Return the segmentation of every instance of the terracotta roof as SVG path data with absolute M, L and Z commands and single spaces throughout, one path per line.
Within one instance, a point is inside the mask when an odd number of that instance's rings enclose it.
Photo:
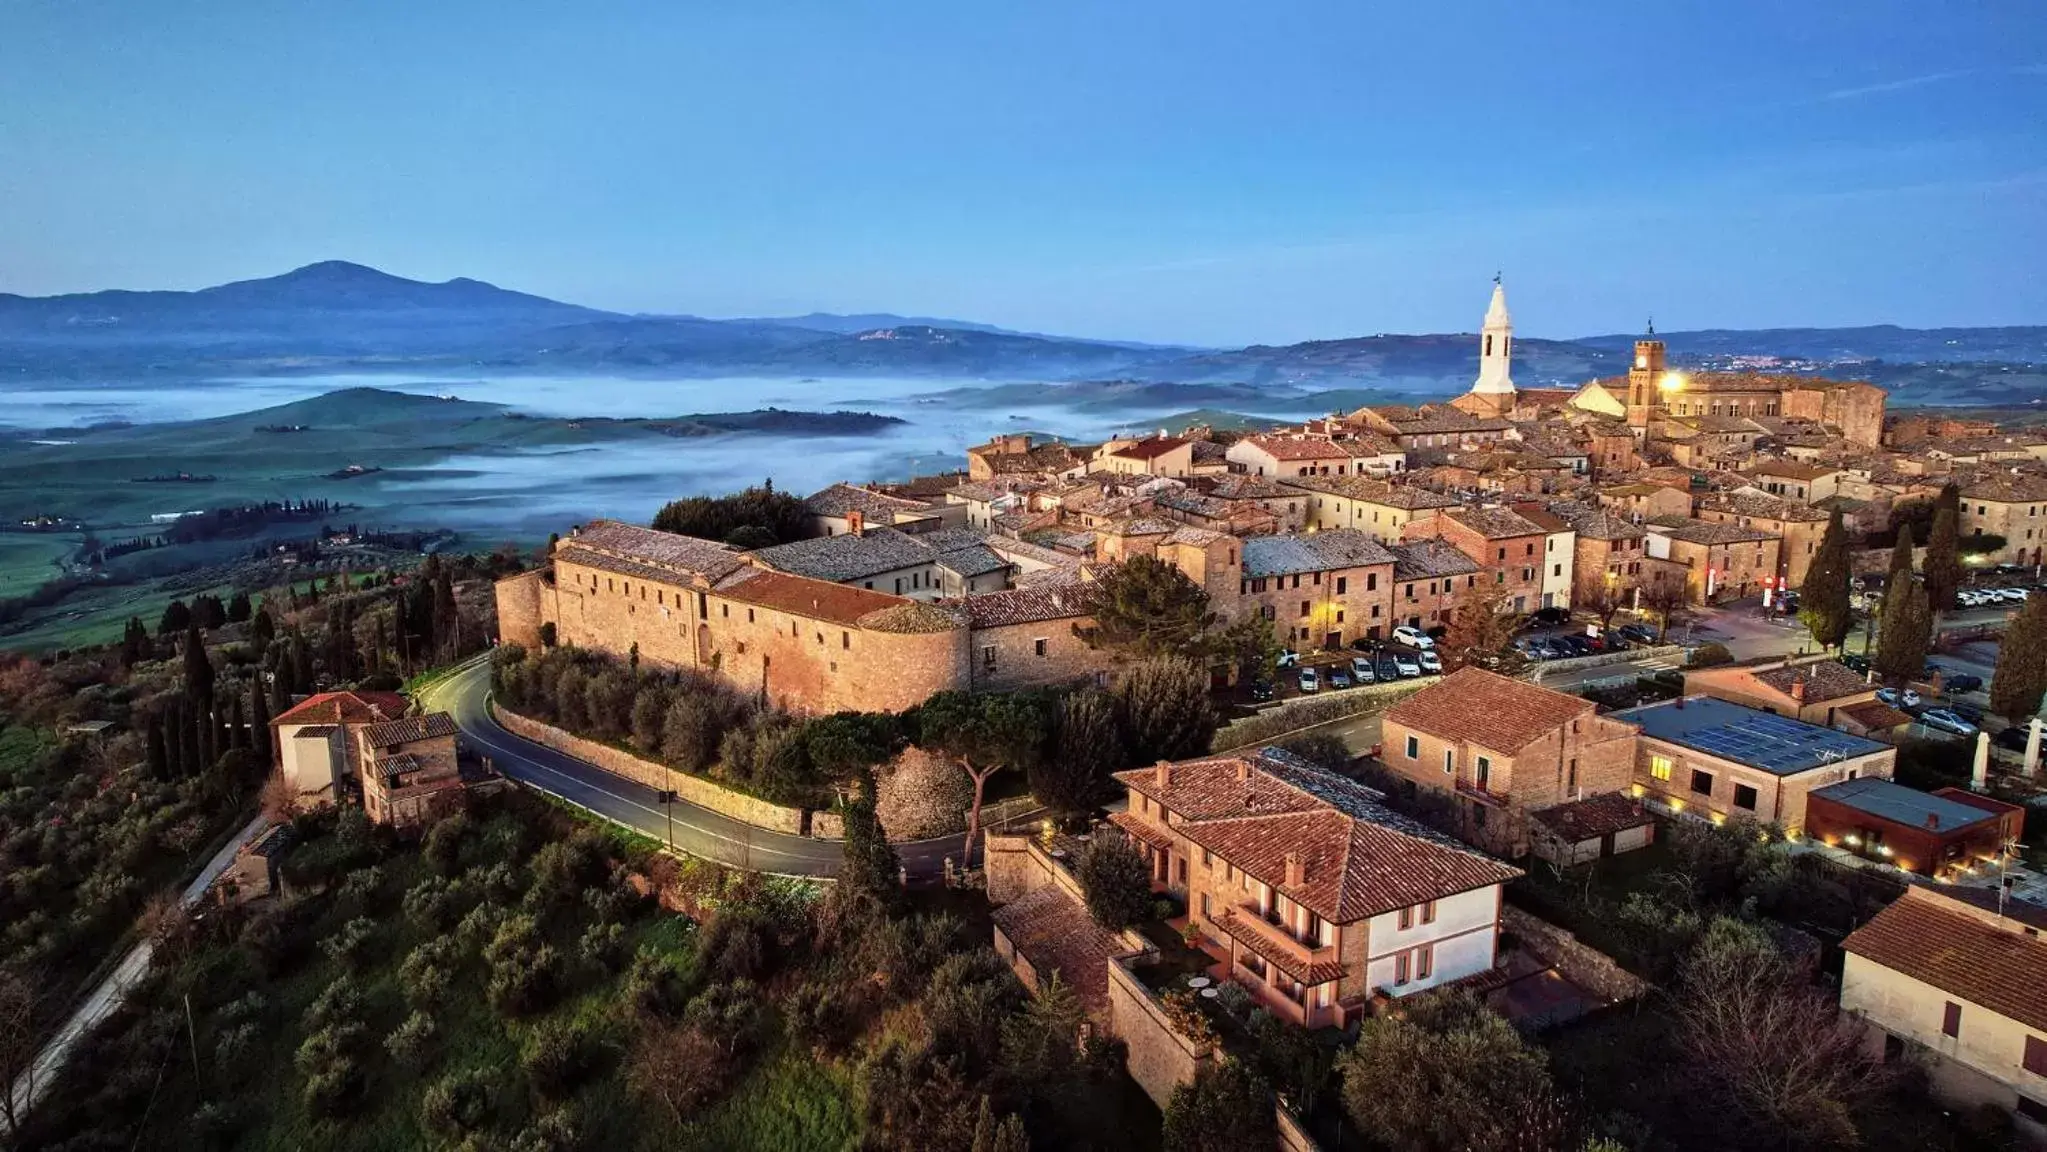
M 977 629 L 1009 626 L 1080 617 L 1088 614 L 1088 596 L 1084 590 L 1066 587 L 1009 589 L 961 599 L 941 601 L 943 605 L 964 614 L 970 626 Z
M 1273 747 L 1254 752 L 1171 764 L 1165 786 L 1158 785 L 1157 768 L 1119 772 L 1116 778 L 1135 792 L 1159 802 L 1174 814 L 1171 831 L 1205 848 L 1335 924 L 1351 923 L 1380 913 L 1511 880 L 1521 871 L 1385 808 L 1380 794 Z M 1287 885 L 1287 856 L 1301 857 L 1303 883 Z M 1124 812 L 1123 826 L 1143 818 Z
M 1395 557 L 1380 540 L 1360 530 L 1347 528 L 1311 533 L 1253 537 L 1243 541 L 1242 571 L 1247 578 L 1394 564 Z
M 1231 474 L 1215 478 L 1208 490 L 1209 495 L 1218 499 L 1231 500 L 1261 500 L 1281 498 L 1291 495 L 1274 480 L 1247 474 Z
M 1138 460 L 1149 460 L 1164 456 L 1189 443 L 1186 439 L 1175 437 L 1153 437 L 1116 449 L 1111 455 Z
M 1910 723 L 1914 720 L 1909 714 L 1876 700 L 1872 699 L 1839 706 L 1837 715 L 1847 717 L 1869 731 L 1891 730 Z
M 1268 937 L 1250 925 L 1236 908 L 1228 908 L 1211 921 L 1245 947 L 1285 974 L 1309 986 L 1342 979 L 1346 974 L 1346 968 L 1339 962 L 1305 963 L 1293 952 L 1279 946 Z
M 560 546 L 574 546 L 606 553 L 619 558 L 638 561 L 685 575 L 695 575 L 707 580 L 715 580 L 743 563 L 734 551 L 719 543 L 610 520 L 598 520 L 582 527 Z
M 1810 482 L 1823 477 L 1837 474 L 1841 470 L 1834 467 L 1818 466 L 1780 459 L 1765 459 L 1758 462 L 1747 471 L 1751 474 L 1800 480 Z
M 857 620 L 858 626 L 869 631 L 900 634 L 921 634 L 945 632 L 962 627 L 964 622 L 959 615 L 929 604 L 906 601 L 868 613 Z
M 1549 510 L 1570 525 L 1577 535 L 1584 539 L 1607 540 L 1642 539 L 1647 533 L 1639 526 L 1601 506 L 1590 505 L 1572 501 L 1559 501 L 1549 504 Z
M 1967 499 L 2001 503 L 2047 501 L 2047 477 L 2020 474 L 1991 476 L 1968 484 L 1960 489 L 1960 494 Z
M 1827 512 L 1811 506 L 1770 496 L 1747 492 L 1730 492 L 1705 495 L 1696 500 L 1695 508 L 1700 512 L 1712 511 L 1758 519 L 1805 522 L 1825 522 L 1830 518 Z
M 1478 564 L 1458 548 L 1439 538 L 1428 537 L 1405 543 L 1388 545 L 1395 558 L 1393 578 L 1396 582 L 1473 574 L 1479 570 Z
M 1653 823 L 1655 818 L 1647 812 L 1639 801 L 1623 793 L 1616 792 L 1592 796 L 1533 812 L 1531 818 L 1547 827 L 1564 841 L 1575 844 Z
M 892 595 L 836 583 L 762 569 L 749 569 L 743 578 L 719 588 L 719 595 L 738 602 L 843 625 L 857 625 L 866 614 L 909 602 Z
M 1479 508 L 1460 508 L 1442 514 L 1487 539 L 1506 539 L 1534 535 L 1545 535 L 1544 529 L 1515 512 L 1503 507 L 1483 507 Z
M 1597 706 L 1590 700 L 1548 689 L 1468 665 L 1401 702 L 1386 714 L 1384 722 L 1409 727 L 1446 739 L 1468 742 L 1502 753 L 1514 753 L 1574 719 L 1594 714 Z
M 1846 938 L 1843 950 L 2013 1020 L 2033 1030 L 2047 1032 L 2047 939 L 2028 935 L 2009 919 L 2001 926 L 1988 914 L 1915 886 Z
M 1031 964 L 1042 980 L 1058 971 L 1062 983 L 1070 986 L 1092 1016 L 1107 1011 L 1107 963 L 1127 951 L 1118 936 L 1098 926 L 1083 906 L 1057 884 L 1046 884 L 991 912 L 992 923 Z
M 1754 673 L 1755 679 L 1777 691 L 1790 696 L 1794 682 L 1804 681 L 1804 702 L 1815 703 L 1874 691 L 1876 686 L 1865 682 L 1864 678 L 1835 659 L 1811 663 L 1770 669 Z
M 1174 843 L 1172 837 L 1158 829 L 1142 818 L 1127 812 L 1110 813 L 1109 820 L 1131 837 L 1157 850 L 1170 850 Z
M 938 553 L 914 536 L 889 527 L 872 527 L 857 535 L 851 533 L 800 540 L 760 549 L 751 554 L 762 564 L 781 571 L 833 582 L 851 581 L 934 563 Z
M 1314 435 L 1296 432 L 1249 435 L 1238 442 L 1258 447 L 1277 460 L 1303 460 L 1340 459 L 1383 454 L 1375 448 L 1371 450 L 1323 435 Z
M 888 523 L 898 512 L 929 515 L 931 506 L 922 501 L 896 497 L 856 485 L 838 483 L 811 495 L 804 501 L 805 509 L 814 515 L 840 517 L 851 511 L 860 511 L 865 516 L 879 518 L 881 523 Z
M 1678 515 L 1664 515 L 1650 518 L 1648 526 L 1650 532 L 1684 542 L 1709 546 L 1756 542 L 1779 539 L 1776 535 L 1759 529 L 1745 528 L 1735 524 L 1707 521 Z
M 370 725 L 363 730 L 363 740 L 372 748 L 384 748 L 417 741 L 457 735 L 457 728 L 452 716 L 444 712 L 436 712 Z
M 374 723 L 402 717 L 410 707 L 404 696 L 395 693 L 342 691 L 316 694 L 272 718 L 271 724 L 353 725 Z

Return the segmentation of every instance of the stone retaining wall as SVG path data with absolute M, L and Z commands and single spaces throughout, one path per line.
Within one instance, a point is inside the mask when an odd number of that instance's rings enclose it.
M 1630 1000 L 1648 992 L 1649 984 L 1623 968 L 1609 956 L 1583 943 L 1565 929 L 1510 904 L 1503 904 L 1501 920 L 1502 928 L 1514 934 L 1528 949 L 1544 958 L 1561 974 L 1575 984 L 1615 1002 Z
M 1108 965 L 1108 991 L 1112 1033 L 1127 1046 L 1126 1067 L 1132 1077 L 1163 1110 L 1178 1085 L 1192 1080 L 1201 1066 L 1219 1058 L 1215 1048 L 1189 1040 L 1174 1029 L 1158 1001 L 1123 964 L 1111 960 Z
M 805 810 L 774 804 L 640 758 L 613 747 L 589 740 L 493 705 L 494 713 L 500 724 L 515 735 L 587 762 L 603 770 L 657 790 L 672 788 L 682 800 L 760 828 L 795 835 L 805 834 Z
M 1283 1106 L 1275 1106 L 1277 1126 L 1277 1146 L 1280 1152 L 1320 1152 L 1320 1147 L 1307 1132 L 1306 1126 Z

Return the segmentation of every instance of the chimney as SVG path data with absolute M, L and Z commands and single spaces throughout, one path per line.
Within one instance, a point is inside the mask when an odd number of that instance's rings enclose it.
M 1925 825 L 1928 830 L 1939 831 L 1940 823 L 1940 819 L 1938 814 L 1929 812 L 1926 817 Z
M 1161 759 L 1155 764 L 1155 785 L 1162 790 L 1170 787 L 1172 774 L 1172 765 L 1170 761 Z
M 1236 761 L 1236 778 L 1240 781 L 1248 781 L 1249 775 L 1249 762 L 1241 758 Z
M 847 513 L 848 530 L 850 534 L 857 537 L 864 536 L 864 514 L 858 510 L 852 510 Z
M 1674 700 L 1674 705 L 1676 709 L 1681 710 L 1685 707 L 1686 699 L 1682 694 Z
M 1803 674 L 1796 676 L 1790 687 L 1789 693 L 1794 702 L 1802 705 L 1806 699 L 1806 682 Z
M 1285 887 L 1290 888 L 1298 888 L 1305 882 L 1305 866 L 1302 856 L 1297 852 L 1288 852 L 1285 857 Z

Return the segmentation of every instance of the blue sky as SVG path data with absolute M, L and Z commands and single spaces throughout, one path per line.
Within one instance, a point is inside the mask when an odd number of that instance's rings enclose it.
M 208 0 L 0 0 L 0 290 L 36 294 L 113 287 L 196 287 L 339 257 L 428 280 L 464 275 L 599 307 L 712 315 L 881 310 L 967 317 L 1033 330 L 1214 345 L 1476 327 L 1494 270 L 1505 270 L 1519 331 L 1552 337 L 1635 330 L 1652 311 L 1660 326 L 2047 324 L 2047 10 L 2037 0 L 1530 4 L 991 2 L 796 3 Z

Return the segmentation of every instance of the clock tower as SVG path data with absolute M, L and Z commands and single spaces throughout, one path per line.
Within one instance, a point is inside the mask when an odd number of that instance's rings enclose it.
M 1655 338 L 1652 320 L 1645 338 L 1635 342 L 1633 356 L 1628 375 L 1627 422 L 1633 429 L 1646 430 L 1655 409 L 1661 406 L 1660 384 L 1666 372 L 1666 350 L 1664 342 Z

